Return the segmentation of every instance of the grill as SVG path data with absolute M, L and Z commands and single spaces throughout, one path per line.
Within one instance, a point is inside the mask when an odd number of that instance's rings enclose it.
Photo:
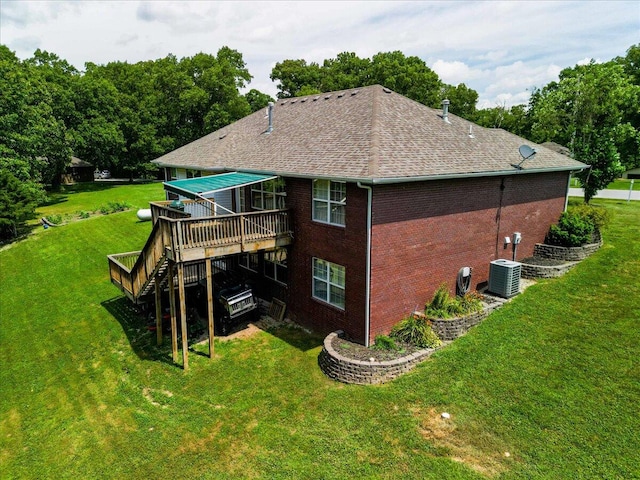
M 248 289 L 238 294 L 230 296 L 226 296 L 221 293 L 220 299 L 230 319 L 234 319 L 239 316 L 247 312 L 254 311 L 257 307 L 256 302 L 251 289 Z
M 246 320 L 255 320 L 258 315 L 258 305 L 257 300 L 253 293 L 252 289 L 243 284 L 242 284 L 220 290 L 216 297 L 214 314 L 217 325 L 215 329 L 223 335 L 227 335 L 232 329 L 235 326 Z

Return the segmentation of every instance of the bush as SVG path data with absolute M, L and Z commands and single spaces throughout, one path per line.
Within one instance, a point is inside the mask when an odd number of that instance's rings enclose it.
M 441 345 L 441 341 L 432 329 L 430 323 L 427 319 L 412 315 L 405 318 L 393 327 L 390 336 L 401 342 L 414 345 L 420 348 L 434 348 Z
M 394 339 L 386 335 L 376 335 L 374 343 L 373 348 L 377 350 L 399 351 L 400 347 L 396 343 Z
M 109 214 L 123 211 L 127 210 L 132 206 L 126 202 L 109 202 L 106 206 L 104 205 L 100 206 L 99 210 L 101 214 L 105 215 Z
M 462 296 L 455 297 L 460 304 L 465 314 L 473 313 L 482 311 L 483 307 L 483 296 L 473 290 Z
M 582 218 L 587 219 L 593 224 L 596 230 L 601 231 L 609 225 L 610 221 L 610 215 L 609 211 L 601 207 L 597 207 L 589 204 L 581 204 L 581 205 L 569 208 L 569 211 L 578 215 Z
M 48 222 L 55 225 L 59 225 L 63 222 L 63 218 L 61 215 L 57 214 L 51 214 L 53 215 L 48 215 L 46 218 Z
M 575 247 L 591 242 L 595 228 L 594 224 L 589 217 L 585 216 L 578 212 L 568 211 L 562 214 L 557 225 L 552 225 L 549 230 L 546 240 L 548 244 L 566 247 Z
M 436 318 L 449 318 L 464 315 L 482 310 L 482 297 L 476 293 L 470 292 L 463 296 L 451 297 L 446 283 L 442 283 L 436 291 L 430 303 L 425 305 L 425 315 Z

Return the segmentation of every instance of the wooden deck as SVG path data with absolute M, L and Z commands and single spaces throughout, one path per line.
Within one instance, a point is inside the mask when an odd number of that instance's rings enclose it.
M 108 255 L 110 275 L 111 281 L 123 291 L 132 301 L 136 302 L 153 291 L 155 283 L 166 279 L 169 261 L 176 264 L 188 264 L 207 259 L 245 252 L 251 252 L 285 246 L 292 242 L 292 233 L 290 229 L 288 212 L 284 210 L 263 211 L 219 216 L 193 217 L 189 214 L 169 207 L 169 202 L 155 202 L 156 207 L 152 204 L 153 229 L 145 245 L 141 251 Z

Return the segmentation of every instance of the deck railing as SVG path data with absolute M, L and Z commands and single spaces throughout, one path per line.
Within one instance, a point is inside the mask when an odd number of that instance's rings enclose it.
M 160 216 L 176 219 L 185 218 L 208 217 L 215 215 L 215 204 L 213 201 L 199 199 L 197 200 L 184 200 L 181 202 L 184 208 L 182 209 L 177 209 L 172 207 L 173 201 L 164 201 L 150 202 L 150 206 L 152 214 L 152 219 L 154 224 Z
M 289 243 L 291 235 L 288 212 L 283 210 L 273 210 L 202 218 L 181 218 L 177 219 L 160 216 L 155 222 L 151 233 L 142 251 L 109 255 L 110 274 L 112 282 L 117 285 L 131 298 L 135 301 L 139 296 L 144 295 L 156 276 L 160 274 L 167 259 L 177 262 L 185 260 L 187 256 L 189 261 L 213 257 L 224 254 L 215 247 L 237 246 L 236 251 L 254 251 L 260 247 L 260 243 L 267 240 L 280 239 L 285 243 Z

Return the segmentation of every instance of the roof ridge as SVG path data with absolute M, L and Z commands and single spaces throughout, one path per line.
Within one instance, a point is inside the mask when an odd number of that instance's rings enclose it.
M 379 170 L 381 135 L 381 118 L 380 91 L 382 87 L 373 89 L 372 102 L 371 125 L 371 138 L 368 171 L 369 169 L 369 176 L 374 177 L 378 175 Z

